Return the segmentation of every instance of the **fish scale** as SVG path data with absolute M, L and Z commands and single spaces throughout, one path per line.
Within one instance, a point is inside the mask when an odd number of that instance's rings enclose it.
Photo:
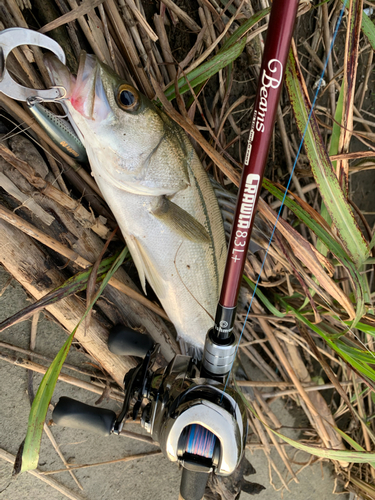
M 82 54 L 77 78 L 73 77 L 62 63 L 48 54 L 45 61 L 55 84 L 62 85 L 67 89 L 66 107 L 74 127 L 84 142 L 94 177 L 105 199 L 117 220 L 138 271 L 143 288 L 148 281 L 175 327 L 180 338 L 195 348 L 198 355 L 202 351 L 206 333 L 213 325 L 213 317 L 217 306 L 226 258 L 226 243 L 221 213 L 210 181 L 184 131 L 150 101 L 129 85 L 138 106 L 131 112 L 116 99 L 118 89 L 125 83 L 108 67 L 94 57 Z M 126 101 L 132 102 L 128 94 Z

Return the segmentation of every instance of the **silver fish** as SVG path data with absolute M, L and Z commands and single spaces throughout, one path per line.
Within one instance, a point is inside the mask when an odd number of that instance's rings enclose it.
M 67 91 L 67 106 L 73 125 L 85 146 L 94 177 L 104 197 L 111 209 L 125 238 L 138 272 L 144 290 L 147 279 L 175 327 L 179 337 L 199 350 L 203 349 L 205 335 L 212 326 L 221 286 L 226 256 L 226 242 L 221 214 L 209 179 L 184 131 L 146 97 L 133 87 L 125 82 L 108 67 L 93 56 L 82 53 L 77 77 L 72 76 L 64 65 L 55 57 L 47 55 L 45 61 L 55 84 L 64 86 Z

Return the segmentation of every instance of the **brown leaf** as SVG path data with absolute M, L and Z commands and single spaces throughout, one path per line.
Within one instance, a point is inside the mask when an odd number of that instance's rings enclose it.
M 310 271 L 317 279 L 321 287 L 340 303 L 351 319 L 355 318 L 355 311 L 350 300 L 339 286 L 327 275 L 322 266 L 322 264 L 331 270 L 331 265 L 326 257 L 321 254 L 291 226 L 283 219 L 279 218 L 277 226 L 278 229 L 289 243 L 295 255 Z M 270 208 L 262 198 L 260 198 L 258 206 L 261 214 L 273 224 L 275 224 L 277 216 L 275 211 Z
M 244 455 L 241 461 L 234 473 L 227 477 L 218 476 L 214 474 L 210 474 L 204 497 L 208 500 L 239 500 L 242 490 L 248 494 L 253 495 L 260 493 L 265 487 L 259 484 L 250 482 L 244 479 L 245 476 L 257 473 L 254 468 Z
M 318 349 L 309 331 L 305 325 L 301 322 L 297 321 L 298 330 L 309 346 L 323 368 L 327 376 L 347 405 L 353 417 L 356 418 L 352 408 L 352 406 L 346 393 L 342 387 L 332 369 Z
M 18 449 L 16 457 L 14 462 L 14 466 L 12 474 L 13 476 L 17 476 L 21 471 L 22 463 L 22 455 L 24 447 L 25 439 L 24 439 L 20 445 L 19 449 Z
M 108 402 L 110 400 L 111 388 L 109 384 L 107 383 L 103 391 L 103 392 L 99 398 L 94 404 L 97 405 L 101 404 L 104 401 Z
M 295 277 L 300 284 L 309 301 L 314 313 L 315 321 L 316 324 L 321 322 L 322 320 L 308 287 L 305 281 L 297 270 L 296 266 L 292 257 L 293 254 L 289 251 L 288 251 L 280 240 L 278 237 L 279 245 L 283 252 L 286 259 L 290 262 L 293 273 Z M 276 232 L 274 237 L 277 238 Z
M 353 127 L 353 115 L 356 79 L 358 63 L 358 49 L 361 32 L 361 26 L 363 5 L 362 1 L 350 2 L 348 11 L 347 34 L 345 48 L 344 75 L 343 81 L 344 89 L 343 111 L 342 114 L 340 138 L 339 142 L 338 153 L 348 153 Z M 336 169 L 336 173 L 344 193 L 348 194 L 349 172 L 349 163 L 347 159 L 341 159 L 337 161 Z

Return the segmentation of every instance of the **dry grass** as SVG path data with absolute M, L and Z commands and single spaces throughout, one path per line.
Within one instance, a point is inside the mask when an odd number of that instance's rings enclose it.
M 75 0 L 58 0 L 46 10 L 47 19 L 39 19 L 39 11 L 20 10 L 15 0 L 7 0 L 0 10 L 3 27 L 24 26 L 32 19 L 34 28 L 37 19 L 46 34 L 59 27 L 58 40 L 70 54 L 69 64 L 73 65 L 82 44 L 150 98 L 157 96 L 168 114 L 188 132 L 206 169 L 231 193 L 239 181 L 266 26 L 267 16 L 247 32 L 243 55 L 208 81 L 169 102 L 163 92 L 174 87 L 179 79 L 218 53 L 230 34 L 257 11 L 268 6 L 268 1 L 256 2 L 233 0 L 224 8 L 215 0 L 200 0 L 187 12 L 170 0 L 163 1 L 152 19 L 140 1 L 127 0 L 85 1 L 79 6 Z M 272 304 L 271 310 L 260 295 L 255 298 L 240 348 L 240 359 L 246 358 L 257 367 L 263 381 L 242 383 L 256 388 L 247 396 L 258 415 L 273 429 L 282 426 L 268 404 L 275 398 L 291 398 L 307 415 L 311 428 L 300 441 L 338 450 L 346 447 L 335 426 L 347 433 L 358 445 L 369 452 L 374 450 L 375 436 L 373 389 L 374 381 L 349 366 L 343 358 L 276 298 L 281 295 L 296 310 L 303 305 L 303 317 L 319 326 L 328 336 L 343 330 L 343 321 L 354 317 L 353 286 L 344 267 L 317 244 L 317 235 L 306 225 L 300 222 L 294 229 L 295 215 L 286 206 L 261 275 L 260 289 Z M 0 143 L 0 180 L 3 190 L 0 195 L 0 240 L 18 244 L 3 244 L 0 261 L 36 300 L 64 282 L 67 277 L 96 261 L 115 222 L 90 175 L 55 146 L 22 106 L 0 94 L 0 104 L 6 114 L 4 121 L 12 131 Z M 329 148 L 341 82 L 353 81 L 351 88 L 345 87 L 344 112 L 337 153 L 332 155 L 343 192 L 350 197 L 350 174 L 365 168 L 374 168 L 374 117 L 369 110 L 368 85 L 372 85 L 373 49 L 362 34 L 344 44 L 346 28 L 352 22 L 346 14 L 325 76 L 326 86 L 321 92 L 316 110 L 323 143 Z M 98 307 L 113 323 L 122 321 L 148 332 L 162 345 L 165 359 L 169 361 L 178 348 L 163 310 L 140 293 L 123 268 L 111 281 L 106 298 Z M 339 13 L 340 1 L 314 7 L 307 1 L 301 3 L 296 30 L 295 49 L 309 93 L 320 73 Z M 285 186 L 285 175 L 290 174 L 299 143 L 299 135 L 285 90 L 277 117 L 267 176 Z M 257 279 L 276 217 L 277 198 L 264 190 L 253 235 L 256 251 L 248 255 L 245 274 L 252 283 Z M 120 361 L 105 348 L 106 331 L 93 316 L 87 332 L 77 338 L 112 380 L 121 384 L 124 370 L 134 365 L 132 360 Z M 336 236 L 320 216 L 321 196 L 311 170 L 308 155 L 303 151 L 299 158 L 291 189 L 303 210 Z M 249 446 L 261 446 L 285 489 L 289 489 L 288 480 L 296 478 L 290 466 L 292 459 L 282 442 L 251 416 L 250 422 L 257 438 Z M 26 86 L 50 86 L 39 50 L 20 47 L 9 62 L 13 75 Z M 374 499 L 374 468 L 370 463 L 349 465 L 343 461 L 334 463 L 336 473 L 350 491 L 361 492 L 364 498 Z M 82 299 L 73 295 L 60 306 L 47 308 L 69 332 L 85 308 Z M 368 293 L 362 323 L 375 325 L 371 301 L 374 279 L 372 261 L 360 269 L 366 281 Z M 373 352 L 373 336 L 354 329 L 345 335 L 351 346 Z M 285 480 L 270 457 L 271 446 L 275 447 L 290 474 Z M 360 210 L 353 206 L 366 239 L 371 241 L 373 232 Z M 247 289 L 238 313 L 237 329 L 241 330 L 251 292 Z M 350 153 L 352 136 L 362 142 L 360 153 Z M 22 129 L 30 141 L 22 148 L 16 134 Z M 27 261 L 22 260 L 21 243 L 31 249 Z M 44 155 L 30 154 L 35 140 Z M 39 370 L 37 363 L 24 360 L 25 368 Z M 87 389 L 100 392 L 104 382 L 99 381 Z M 320 387 L 314 379 L 317 372 L 323 379 Z M 357 75 L 358 60 L 365 73 Z M 112 397 L 118 398 L 118 392 L 113 385 Z M 57 221 L 64 226 L 63 234 L 57 227 Z M 363 3 L 355 2 L 359 13 Z M 37 266 L 37 277 L 30 270 Z M 177 45 L 185 42 L 184 51 Z M 323 399 L 322 390 L 330 395 Z M 230 226 L 230 213 L 225 228 Z

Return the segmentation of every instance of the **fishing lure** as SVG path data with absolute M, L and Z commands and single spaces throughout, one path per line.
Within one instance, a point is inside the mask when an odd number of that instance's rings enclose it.
M 27 103 L 29 110 L 35 119 L 48 135 L 55 144 L 59 146 L 62 151 L 79 162 L 83 163 L 88 161 L 85 147 L 80 140 L 69 123 L 57 115 L 53 113 L 39 103 L 37 98 L 28 98 Z
M 36 31 L 19 28 L 10 28 L 0 32 L 0 91 L 12 99 L 26 102 L 30 111 L 36 120 L 49 136 L 65 153 L 74 158 L 79 162 L 86 162 L 87 158 L 84 146 L 78 138 L 70 124 L 47 109 L 43 107 L 41 103 L 46 102 L 62 102 L 66 95 L 66 90 L 60 86 L 54 86 L 48 89 L 32 89 L 21 85 L 14 81 L 7 69 L 6 62 L 8 55 L 17 47 L 23 45 L 35 45 L 47 49 L 53 53 L 61 62 L 65 64 L 65 54 L 60 45 L 51 38 Z

